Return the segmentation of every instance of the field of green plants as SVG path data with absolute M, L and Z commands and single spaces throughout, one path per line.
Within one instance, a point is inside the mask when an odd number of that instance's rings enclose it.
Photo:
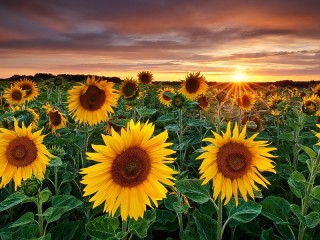
M 127 78 L 116 84 L 95 76 L 89 76 L 81 82 L 68 81 L 60 77 L 36 82 L 26 78 L 0 84 L 0 239 L 58 239 L 112 239 L 182 239 L 186 240 L 255 239 L 267 240 L 290 239 L 320 239 L 320 181 L 318 176 L 320 169 L 319 143 L 320 85 L 311 85 L 307 88 L 277 87 L 271 84 L 266 87 L 244 83 L 237 83 L 209 85 L 201 73 L 189 73 L 184 80 L 174 85 L 167 85 L 154 81 L 150 71 L 143 71 L 133 78 Z

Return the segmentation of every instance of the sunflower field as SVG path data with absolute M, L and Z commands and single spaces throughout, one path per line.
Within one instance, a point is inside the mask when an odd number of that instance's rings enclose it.
M 231 239 L 291 240 L 320 239 L 320 162 L 319 148 L 320 128 L 320 85 L 310 83 L 308 88 L 278 87 L 272 84 L 260 86 L 256 84 L 236 83 L 210 85 L 200 72 L 187 74 L 184 80 L 175 84 L 166 84 L 155 81 L 151 71 L 140 71 L 137 76 L 123 79 L 119 84 L 94 76 L 89 76 L 81 82 L 68 81 L 61 77 L 40 81 L 25 78 L 0 84 L 0 239 L 53 239 L 106 239 L 110 240 L 157 239 L 212 240 Z

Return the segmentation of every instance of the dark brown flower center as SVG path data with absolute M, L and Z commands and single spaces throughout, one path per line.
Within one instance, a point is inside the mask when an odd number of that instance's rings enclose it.
M 94 111 L 100 109 L 103 105 L 105 101 L 106 97 L 106 96 L 105 92 L 94 85 L 90 85 L 87 90 L 84 94 L 80 96 L 80 102 L 81 106 L 87 110 L 92 111 Z
M 186 89 L 188 93 L 194 93 L 198 91 L 200 87 L 200 83 L 199 79 L 195 77 L 192 77 L 186 80 Z
M 49 114 L 50 120 L 52 125 L 57 126 L 60 124 L 61 124 L 61 119 L 62 121 L 60 113 L 57 111 L 51 111 Z
M 111 169 L 111 173 L 113 181 L 123 187 L 134 187 L 140 184 L 147 179 L 149 173 L 151 168 L 150 160 L 148 154 L 144 150 L 139 147 L 131 147 L 118 155 L 114 161 Z
M 197 101 L 199 105 L 200 109 L 201 109 L 203 110 L 207 108 L 209 104 L 207 97 L 203 96 L 202 96 L 198 98 Z
M 15 100 L 21 100 L 22 99 L 22 95 L 21 91 L 16 91 L 18 90 L 12 92 L 12 98 Z
M 33 141 L 31 140 L 27 137 L 18 137 L 11 141 L 8 146 L 6 152 L 6 156 L 7 158 L 9 163 L 17 167 L 22 167 L 30 165 L 37 157 L 37 149 Z
M 251 98 L 246 94 L 244 95 L 240 98 L 240 102 L 239 105 L 245 108 L 248 108 L 250 106 L 251 102 Z
M 248 149 L 247 148 L 247 147 L 242 144 L 229 142 L 221 147 L 218 152 L 217 155 L 217 162 L 219 171 L 226 177 L 232 179 L 240 178 L 241 177 L 246 174 L 249 168 L 252 161 L 252 155 Z
M 28 96 L 32 94 L 32 87 L 28 84 L 24 84 L 20 86 L 22 90 L 24 90 L 26 92 L 26 96 Z
M 165 91 L 164 93 L 163 91 L 162 98 L 166 101 L 170 101 L 170 97 L 167 96 L 166 93 L 170 93 L 170 91 Z

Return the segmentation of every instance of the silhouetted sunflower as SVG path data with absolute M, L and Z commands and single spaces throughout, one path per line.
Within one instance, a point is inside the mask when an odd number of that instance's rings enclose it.
M 201 95 L 197 97 L 197 101 L 199 108 L 203 111 L 208 111 L 208 110 L 210 106 L 209 102 L 209 98 L 208 97 L 204 95 Z
M 15 191 L 21 185 L 21 181 L 30 178 L 33 174 L 40 180 L 44 178 L 44 174 L 49 161 L 48 157 L 54 157 L 49 152 L 43 142 L 44 135 L 40 135 L 42 130 L 32 133 L 32 129 L 30 125 L 27 129 L 23 123 L 21 129 L 18 125 L 18 121 L 14 120 L 14 131 L 2 128 L 0 130 L 0 173 L 1 179 L 0 188 L 4 187 L 13 179 L 15 186 Z
M 238 99 L 237 97 L 237 103 L 240 108 L 240 109 L 245 110 L 251 110 L 254 105 L 255 101 L 255 97 L 253 93 L 245 92 L 246 93 L 242 93 Z
M 140 72 L 139 72 L 137 76 L 138 76 L 138 79 L 140 83 L 145 84 L 151 84 L 153 80 L 153 74 L 149 71 L 142 71 Z
M 180 92 L 185 95 L 188 99 L 193 100 L 198 96 L 198 95 L 203 94 L 207 91 L 208 86 L 204 77 L 202 76 L 204 75 L 200 75 L 200 72 L 196 72 L 198 73 L 191 73 L 187 75 L 185 80 L 182 82 L 182 86 L 181 87 Z
M 138 81 L 133 79 L 134 78 L 125 78 L 121 84 L 120 90 L 120 94 L 126 99 L 131 100 L 137 97 L 139 92 Z
M 271 183 L 259 173 L 266 171 L 276 173 L 274 169 L 274 162 L 268 158 L 273 158 L 276 157 L 269 153 L 277 148 L 269 147 L 267 141 L 254 141 L 254 138 L 259 134 L 255 134 L 245 140 L 246 131 L 246 127 L 240 132 L 236 123 L 235 126 L 231 134 L 231 124 L 229 122 L 225 133 L 221 136 L 217 133 L 212 131 L 215 138 L 206 138 L 202 140 L 213 144 L 202 148 L 205 151 L 196 159 L 204 159 L 199 169 L 201 175 L 200 179 L 204 179 L 203 184 L 207 184 L 211 179 L 213 182 L 213 196 L 216 200 L 220 193 L 221 202 L 225 199 L 224 204 L 226 205 L 229 201 L 232 195 L 234 196 L 236 205 L 238 205 L 238 190 L 246 202 L 247 200 L 247 193 L 253 200 L 254 197 L 253 189 L 259 190 L 255 183 L 258 183 L 265 187 Z
M 80 86 L 75 86 L 68 91 L 68 109 L 74 119 L 81 124 L 88 124 L 92 126 L 97 124 L 108 119 L 108 113 L 113 113 L 112 107 L 116 106 L 118 98 L 117 90 L 113 89 L 114 83 L 112 82 L 108 82 L 104 80 L 96 81 L 94 76 L 91 78 L 88 76 L 86 83 L 80 83 Z
M 173 162 L 174 159 L 167 157 L 176 152 L 167 148 L 173 143 L 166 143 L 168 136 L 167 130 L 152 138 L 154 130 L 154 125 L 147 122 L 146 124 L 134 123 L 132 119 L 128 124 L 126 129 L 122 127 L 120 135 L 113 130 L 111 136 L 102 135 L 105 145 L 91 145 L 96 152 L 92 153 L 87 153 L 88 159 L 98 162 L 97 164 L 81 170 L 81 174 L 84 174 L 82 183 L 86 185 L 84 189 L 84 196 L 95 194 L 91 197 L 90 202 L 94 202 L 93 207 L 96 207 L 104 202 L 104 210 L 113 216 L 119 207 L 122 219 L 126 221 L 128 216 L 136 220 L 140 217 L 143 217 L 146 210 L 146 206 L 152 206 L 151 200 L 157 208 L 159 201 L 165 198 L 168 191 L 164 185 L 173 186 L 175 178 L 172 175 L 177 173 L 165 164 Z

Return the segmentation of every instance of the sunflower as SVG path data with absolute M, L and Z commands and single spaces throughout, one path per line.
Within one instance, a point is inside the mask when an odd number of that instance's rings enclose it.
M 320 133 L 316 133 L 315 136 L 320 139 Z M 320 124 L 316 124 L 317 127 L 320 128 Z M 320 140 L 316 145 L 320 146 Z
M 216 98 L 220 103 L 228 101 L 227 100 L 228 94 L 224 91 L 220 91 L 220 92 L 216 94 Z
M 173 180 L 175 180 L 173 175 L 177 173 L 165 164 L 172 163 L 174 159 L 167 156 L 176 152 L 167 148 L 173 143 L 166 143 L 168 136 L 167 130 L 152 138 L 154 130 L 154 125 L 148 122 L 144 124 L 136 123 L 131 120 L 127 125 L 127 129 L 123 128 L 120 135 L 113 130 L 111 136 L 102 135 L 105 145 L 91 145 L 96 152 L 92 153 L 87 153 L 88 159 L 99 162 L 97 164 L 81 170 L 81 174 L 85 174 L 81 183 L 87 185 L 84 189 L 84 197 L 96 193 L 89 201 L 94 202 L 93 207 L 97 206 L 104 202 L 104 210 L 114 216 L 116 210 L 120 207 L 122 220 L 126 220 L 128 216 L 136 220 L 140 217 L 143 217 L 147 205 L 152 207 L 151 200 L 157 208 L 158 206 L 157 201 L 164 199 L 168 191 L 163 184 L 170 186 L 174 185 Z
M 201 175 L 200 179 L 204 179 L 203 184 L 207 184 L 212 178 L 213 182 L 213 196 L 216 200 L 220 192 L 221 201 L 225 200 L 224 204 L 226 205 L 229 201 L 232 195 L 234 196 L 236 205 L 238 205 L 238 189 L 244 200 L 247 201 L 247 193 L 252 198 L 254 198 L 253 189 L 259 190 L 255 183 L 255 182 L 265 187 L 270 184 L 268 180 L 261 175 L 260 172 L 267 171 L 275 173 L 273 162 L 270 158 L 276 157 L 269 153 L 271 151 L 276 150 L 276 148 L 270 147 L 265 147 L 268 145 L 267 141 L 254 141 L 254 138 L 259 134 L 255 134 L 245 140 L 246 130 L 245 126 L 239 135 L 238 125 L 236 123 L 231 135 L 231 124 L 229 122 L 225 133 L 221 136 L 214 132 L 212 132 L 215 138 L 206 138 L 202 141 L 210 141 L 213 145 L 203 147 L 204 152 L 196 159 L 204 159 L 199 169 Z
M 138 79 L 140 83 L 145 84 L 151 84 L 153 80 L 153 74 L 149 71 L 142 71 L 140 72 L 139 72 L 137 76 L 138 76 Z
M 160 90 L 158 96 L 158 100 L 159 98 L 160 103 L 168 107 L 169 107 L 171 103 L 171 98 L 166 94 L 173 93 L 175 92 L 174 88 L 170 87 L 165 87 L 165 88 Z
M 40 118 L 38 114 L 31 108 L 24 108 L 24 106 L 20 107 L 21 106 L 14 106 L 16 107 L 11 107 L 11 110 L 13 114 L 13 117 L 18 120 L 17 121 L 20 127 L 22 126 L 22 121 L 27 127 L 31 126 L 32 129 L 36 129 Z
M 255 102 L 255 95 L 253 93 L 245 92 L 246 93 L 242 93 L 238 99 L 237 97 L 237 103 L 240 109 L 245 110 L 251 110 Z
M 68 109 L 74 119 L 80 123 L 88 124 L 92 126 L 108 119 L 108 113 L 113 113 L 112 107 L 117 104 L 118 95 L 117 91 L 113 89 L 114 83 L 103 80 L 99 81 L 96 81 L 94 75 L 91 79 L 88 75 L 88 77 L 85 84 L 81 83 L 80 86 L 75 86 L 68 91 Z
M 279 104 L 281 103 L 286 99 L 282 97 L 277 94 L 275 94 L 269 99 L 267 104 L 270 109 L 277 109 L 278 105 Z
M 263 128 L 263 122 L 259 115 L 254 115 L 256 116 L 244 116 L 242 119 L 241 123 L 242 125 L 246 125 L 248 131 L 255 132 L 260 132 Z M 247 124 L 248 122 L 252 122 L 256 125 L 254 126 L 250 126 L 252 125 Z
M 45 135 L 41 135 L 42 130 L 32 133 L 32 129 L 31 126 L 27 127 L 22 123 L 22 127 L 18 127 L 18 122 L 14 119 L 14 130 L 10 130 L 2 128 L 0 130 L 0 173 L 1 179 L 0 188 L 5 186 L 13 179 L 15 186 L 15 191 L 21 185 L 21 181 L 30 178 L 33 174 L 40 180 L 44 178 L 44 174 L 49 161 L 48 157 L 53 157 L 42 142 Z
M 4 107 L 3 108 L 7 109 L 10 108 L 10 103 L 3 97 L 1 97 L 0 100 L 0 105 Z
M 201 95 L 197 97 L 197 101 L 199 108 L 203 111 L 208 111 L 208 110 L 210 106 L 209 102 L 209 98 L 208 97 L 204 95 Z
M 18 82 L 15 85 L 19 87 L 26 92 L 26 101 L 30 102 L 31 101 L 35 100 L 38 96 L 39 95 L 39 91 L 37 85 L 32 81 L 26 78 L 22 79 Z
M 53 129 L 52 130 L 52 133 L 55 134 L 56 130 L 59 129 L 60 129 L 66 126 L 66 122 L 67 122 L 65 115 L 56 109 L 51 106 L 49 103 L 42 107 L 44 108 L 49 119 L 49 128 Z
M 320 98 L 316 95 L 314 94 L 309 97 L 304 97 L 303 100 L 303 104 L 302 108 L 303 112 L 307 114 L 307 115 L 311 115 L 315 114 L 316 116 L 320 116 Z
M 320 84 L 317 84 L 312 90 L 314 94 L 318 96 L 319 98 L 320 96 Z
M 176 108 L 182 108 L 184 105 L 185 99 L 184 95 L 177 93 L 179 94 L 175 94 L 172 99 L 171 101 L 171 105 Z
M 137 97 L 139 92 L 138 82 L 132 78 L 125 78 L 121 84 L 120 89 L 120 94 L 126 99 L 131 100 Z
M 204 75 L 200 75 L 200 72 L 196 72 L 198 73 L 191 73 L 187 75 L 185 80 L 182 83 L 182 85 L 180 91 L 183 94 L 189 99 L 191 100 L 195 99 L 198 95 L 205 93 L 207 90 L 208 86 L 204 77 L 202 76 Z
M 20 105 L 24 103 L 26 99 L 25 100 L 26 95 L 25 91 L 23 91 L 21 87 L 15 86 L 14 85 L 7 89 L 5 89 L 3 97 L 6 99 L 9 104 L 16 104 Z

